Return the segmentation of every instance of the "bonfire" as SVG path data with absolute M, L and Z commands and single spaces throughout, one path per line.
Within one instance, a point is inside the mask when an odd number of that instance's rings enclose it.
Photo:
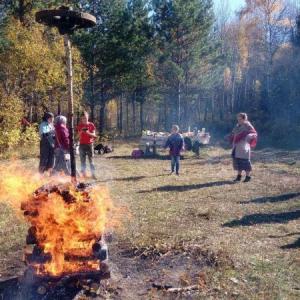
M 27 265 L 23 281 L 40 289 L 41 282 L 53 287 L 53 283 L 65 278 L 73 278 L 77 285 L 79 280 L 92 279 L 98 281 L 109 276 L 108 268 L 106 263 L 107 257 L 107 248 L 104 238 L 105 229 L 108 222 L 107 214 L 112 207 L 108 191 L 105 187 L 93 186 L 85 183 L 73 184 L 68 177 L 43 178 L 15 164 L 3 170 L 0 175 L 0 192 L 2 199 L 11 204 L 18 214 L 22 213 L 29 226 L 24 254 L 24 261 Z

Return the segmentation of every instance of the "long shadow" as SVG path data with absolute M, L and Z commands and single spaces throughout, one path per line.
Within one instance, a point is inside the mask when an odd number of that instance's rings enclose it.
M 134 158 L 130 155 L 112 156 L 106 157 L 106 159 L 112 159 L 129 160 L 164 160 L 170 160 L 170 156 L 168 155 L 162 155 L 156 154 L 158 155 L 143 156 L 139 158 Z M 184 156 L 181 156 L 181 160 L 186 160 L 189 158 L 184 158 Z
M 293 233 L 289 233 L 282 235 L 270 235 L 267 237 L 272 238 L 280 238 L 292 236 L 296 235 L 300 235 L 300 232 L 291 232 Z
M 299 238 L 293 243 L 289 244 L 279 247 L 282 249 L 293 249 L 300 248 L 300 238 Z
M 174 191 L 179 192 L 183 192 L 196 189 L 201 189 L 211 187 L 227 185 L 231 185 L 235 183 L 231 181 L 218 181 L 216 182 L 210 182 L 201 184 L 185 185 L 178 186 L 172 185 L 161 186 L 150 190 L 145 190 L 137 192 L 139 193 L 143 193 L 160 192 L 170 192 Z
M 168 160 L 170 159 L 168 155 L 164 155 L 148 156 L 143 156 L 139 158 L 134 158 L 130 155 L 126 155 L 122 156 L 111 156 L 106 158 L 108 159 L 112 159 L 129 160 L 148 160 L 152 159 L 159 160 Z
M 258 204 L 263 203 L 272 203 L 288 201 L 288 200 L 296 198 L 300 196 L 300 192 L 296 192 L 298 193 L 291 193 L 279 195 L 266 197 L 262 197 L 254 199 L 248 201 L 244 201 L 238 202 L 241 204 L 258 203 Z
M 158 177 L 162 177 L 168 175 L 166 174 L 159 174 L 161 175 L 147 176 L 135 176 L 120 178 L 115 178 L 103 180 L 99 180 L 95 181 L 95 183 L 99 183 L 115 181 L 137 181 L 148 178 Z
M 265 214 L 255 214 L 247 215 L 240 219 L 234 220 L 223 224 L 222 226 L 225 227 L 230 227 L 247 226 L 251 226 L 259 224 L 283 223 L 287 223 L 290 221 L 295 220 L 300 218 L 300 210 L 297 210 L 288 212 L 281 213 L 277 213 L 273 214 L 269 213 Z
M 296 241 L 290 244 L 285 245 L 280 247 L 282 249 L 293 249 L 300 248 L 300 239 L 299 237 Z M 272 238 L 281 238 L 293 236 L 298 235 L 300 235 L 300 232 L 293 232 L 291 233 L 290 233 L 282 235 L 270 235 L 267 237 Z

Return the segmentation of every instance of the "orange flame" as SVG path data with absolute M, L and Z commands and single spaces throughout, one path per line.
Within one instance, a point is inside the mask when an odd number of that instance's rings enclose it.
M 26 171 L 18 166 L 18 163 L 0 170 L 0 195 L 2 199 L 9 203 L 19 212 L 21 205 L 26 219 L 35 231 L 36 245 L 41 251 L 43 256 L 47 258 L 45 262 L 35 262 L 32 264 L 38 274 L 60 275 L 75 272 L 99 270 L 100 266 L 99 260 L 93 256 L 92 245 L 100 239 L 108 222 L 107 212 L 112 209 L 112 205 L 107 188 L 103 187 L 95 187 L 87 189 L 77 189 L 74 185 L 69 182 L 69 178 L 55 178 L 46 184 L 47 180 L 29 171 Z M 38 188 L 45 184 L 45 188 Z

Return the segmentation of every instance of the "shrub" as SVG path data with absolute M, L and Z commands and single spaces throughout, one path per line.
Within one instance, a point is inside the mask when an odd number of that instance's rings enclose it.
M 22 101 L 18 97 L 12 96 L 5 97 L 0 93 L 0 153 L 3 153 L 4 151 L 8 151 L 19 143 L 20 139 L 21 131 L 20 121 L 23 113 L 22 106 Z

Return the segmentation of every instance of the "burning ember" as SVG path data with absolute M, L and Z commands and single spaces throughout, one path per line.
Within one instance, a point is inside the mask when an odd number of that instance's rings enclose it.
M 38 275 L 46 274 L 56 276 L 77 272 L 94 271 L 99 271 L 101 265 L 100 261 L 106 259 L 106 252 L 103 248 L 104 244 L 101 239 L 106 223 L 106 212 L 107 208 L 104 203 L 106 195 L 87 187 L 83 184 L 76 187 L 70 183 L 64 184 L 49 184 L 37 189 L 29 199 L 21 204 L 21 208 L 24 212 L 24 215 L 32 226 L 29 228 L 26 241 L 27 245 L 25 253 L 25 259 L 26 263 L 33 267 Z

